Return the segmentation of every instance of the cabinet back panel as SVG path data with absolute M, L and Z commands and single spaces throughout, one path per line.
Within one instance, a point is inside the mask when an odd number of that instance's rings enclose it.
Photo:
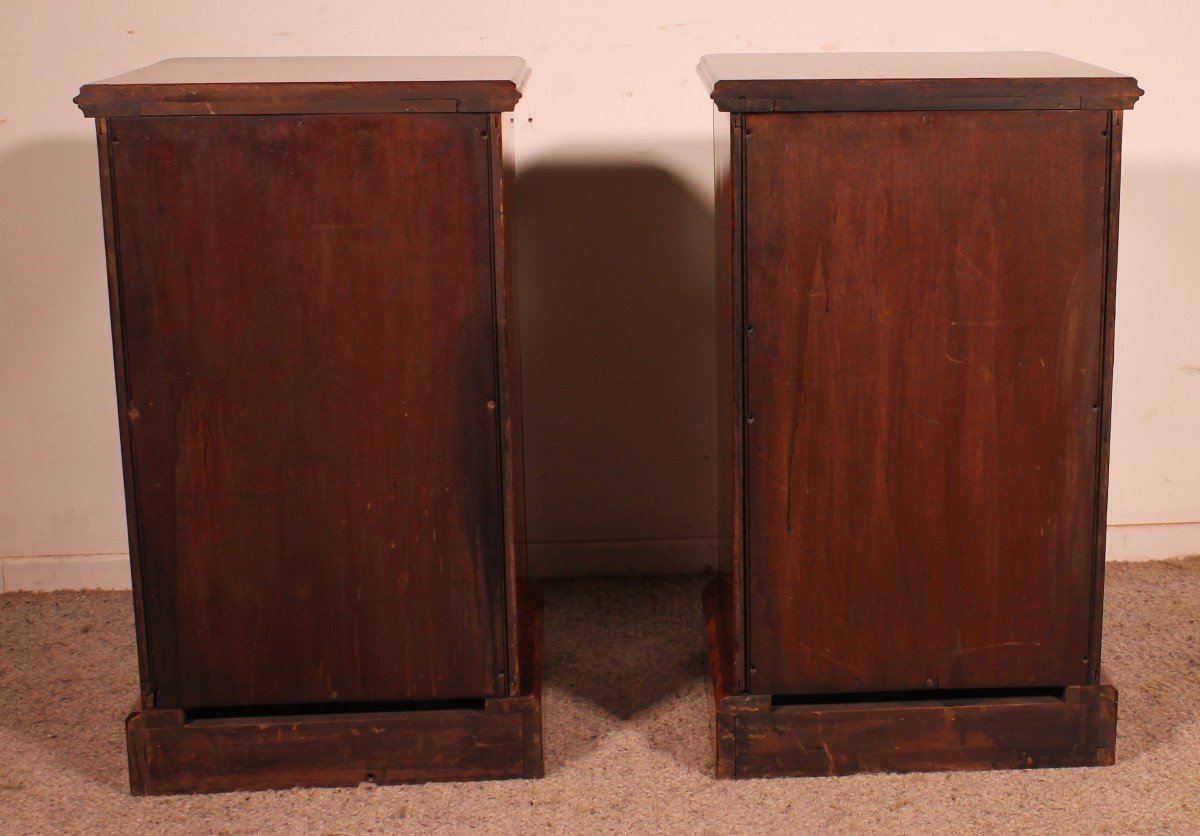
M 1086 684 L 1094 553 L 1108 165 L 1107 111 L 758 114 L 747 117 L 745 174 L 748 608 L 751 691 L 777 694 Z
M 504 692 L 504 591 L 491 255 L 490 179 L 485 114 L 392 116 L 196 117 L 111 120 L 109 133 L 120 278 L 120 305 L 150 675 L 161 707 L 476 698 Z

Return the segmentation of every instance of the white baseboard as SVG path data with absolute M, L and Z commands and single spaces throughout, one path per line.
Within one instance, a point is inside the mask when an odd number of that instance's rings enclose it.
M 717 561 L 716 540 L 707 538 L 694 539 L 529 543 L 528 550 L 531 575 L 542 578 L 559 577 L 682 574 L 714 569 Z M 128 555 L 123 553 L 0 557 L 0 592 L 94 589 L 129 589 L 131 585 Z M 1118 525 L 1108 527 L 1107 560 L 1141 561 L 1200 554 L 1200 522 L 1191 523 Z
M 0 558 L 0 592 L 94 589 L 116 590 L 132 588 L 128 554 L 123 553 L 22 556 Z
M 1107 527 L 1107 560 L 1139 561 L 1196 555 L 1200 555 L 1200 522 L 1185 522 L 1183 523 L 1116 525 Z

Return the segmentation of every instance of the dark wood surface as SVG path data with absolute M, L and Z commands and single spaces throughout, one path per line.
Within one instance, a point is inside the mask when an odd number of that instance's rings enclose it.
M 743 251 L 738 219 L 742 214 L 743 115 L 714 111 L 716 258 L 716 292 L 717 468 L 718 477 L 717 494 L 718 561 L 723 632 L 732 662 L 730 674 L 733 689 L 739 692 L 745 688 L 745 579 L 743 510 L 744 504 L 744 376 L 741 371 L 744 360 Z
M 1090 682 L 1098 681 L 1102 657 L 1103 608 L 1106 549 L 1113 372 L 1115 351 L 1116 282 L 1123 123 L 1123 111 L 1113 111 L 1109 117 L 1110 155 L 1107 183 L 1106 251 L 1105 260 L 1103 339 L 1103 370 L 1100 396 L 1099 425 L 1100 447 L 1097 465 L 1096 494 L 1093 505 L 1095 559 L 1093 565 L 1093 585 L 1091 622 Z
M 715 579 L 705 586 L 702 593 L 702 603 L 706 624 L 706 646 L 712 687 L 710 709 L 714 714 L 715 769 L 717 778 L 734 778 L 737 747 L 737 720 L 740 715 L 758 713 L 769 708 L 771 700 L 770 696 L 746 694 L 737 670 L 738 661 L 728 624 L 728 600 L 727 579 L 723 576 Z
M 104 80 L 84 85 L 75 101 L 87 116 L 132 116 L 345 113 L 456 112 L 495 112 L 513 110 L 531 72 L 523 59 L 511 56 L 431 57 L 353 57 L 193 58 L 171 59 Z
M 697 69 L 719 109 L 737 112 L 915 110 L 1102 109 L 1131 108 L 1142 93 L 1135 78 L 1051 53 L 1039 52 L 943 53 L 872 53 L 718 54 L 703 56 Z
M 1104 356 L 1103 330 L 1109 138 L 1107 113 L 1072 112 L 755 115 L 747 117 L 746 185 L 747 339 L 747 528 L 750 692 L 773 694 L 1087 684 L 1090 662 L 1096 501 Z
M 144 707 L 153 706 L 155 697 L 153 679 L 150 672 L 150 656 L 146 630 L 145 591 L 142 581 L 142 558 L 138 532 L 138 518 L 135 498 L 136 490 L 131 443 L 131 420 L 127 407 L 127 375 L 124 360 L 124 336 L 121 324 L 121 282 L 119 266 L 112 174 L 112 163 L 108 138 L 108 119 L 95 119 L 102 216 L 106 255 L 106 273 L 110 315 L 119 438 L 122 455 L 122 470 L 138 660 L 140 705 Z
M 186 722 L 182 711 L 153 709 L 132 715 L 127 726 L 132 791 L 138 795 L 278 789 L 305 786 L 354 786 L 365 781 L 383 784 L 435 781 L 525 778 L 523 754 L 523 719 L 520 714 L 490 714 L 480 710 L 456 709 L 299 716 L 266 716 Z
M 520 694 L 482 701 L 481 707 L 427 708 L 420 710 L 384 710 L 332 714 L 193 717 L 178 709 L 136 709 L 126 722 L 131 791 L 138 795 L 283 789 L 306 786 L 354 786 L 365 781 L 380 784 L 542 777 L 543 771 L 541 731 L 541 695 L 542 615 L 540 595 L 532 588 L 522 613 L 522 631 L 529 655 L 526 670 L 527 689 Z
M 110 119 L 108 131 L 120 272 L 120 324 L 146 630 L 157 707 L 476 697 L 505 694 L 506 651 L 497 382 L 493 310 L 488 121 L 484 115 Z
M 527 595 L 528 571 L 525 518 L 523 420 L 516 261 L 515 248 L 510 243 L 508 207 L 514 206 L 515 169 L 513 156 L 503 154 L 503 148 L 514 141 L 514 119 L 509 114 L 492 114 L 489 118 L 489 164 L 492 186 L 493 258 L 499 399 L 502 455 L 502 484 L 508 625 L 508 659 L 523 659 L 519 615 Z M 511 694 L 521 693 L 522 665 L 510 665 L 507 687 Z
M 512 161 L 501 140 L 528 72 L 522 60 L 502 59 L 222 59 L 170 61 L 83 89 L 84 111 L 127 114 L 96 119 L 142 688 L 128 731 L 132 786 L 146 793 L 541 775 L 540 598 L 524 572 L 519 362 L 513 263 L 506 210 L 512 187 Z
M 1078 686 L 1071 699 L 1047 696 L 981 698 L 956 701 L 934 700 L 852 705 L 788 706 L 737 718 L 735 741 L 735 778 L 836 775 L 870 772 L 1045 768 L 1110 765 L 1114 762 L 1116 691 L 1110 686 Z
M 842 775 L 865 772 L 905 772 L 943 770 L 1009 769 L 1111 765 L 1115 759 L 1117 708 L 1117 690 L 1105 677 L 1097 685 L 1073 686 L 1048 694 L 998 692 L 994 695 L 897 701 L 832 702 L 797 705 L 774 704 L 769 696 L 730 694 L 727 676 L 729 664 L 722 649 L 719 604 L 715 584 L 704 593 L 715 722 L 716 775 L 723 778 Z

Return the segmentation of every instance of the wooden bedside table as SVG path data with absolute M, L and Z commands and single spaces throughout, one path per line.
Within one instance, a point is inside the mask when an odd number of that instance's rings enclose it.
M 542 769 L 540 726 L 540 602 L 524 576 L 519 371 L 505 209 L 512 178 L 504 135 L 529 71 L 521 58 L 275 58 L 170 60 L 82 88 L 76 102 L 97 127 L 141 678 L 141 696 L 127 723 L 131 787 L 135 794 L 540 776 Z
M 1116 690 L 1100 671 L 1100 652 L 1122 113 L 1142 94 L 1133 78 L 1047 53 L 711 55 L 698 66 L 716 105 L 721 446 L 721 575 L 705 597 L 716 695 L 717 772 L 727 777 L 1110 764 L 1115 754 Z

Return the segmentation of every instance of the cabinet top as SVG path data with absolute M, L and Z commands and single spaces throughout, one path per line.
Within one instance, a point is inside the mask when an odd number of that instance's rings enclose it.
M 1129 109 L 1143 93 L 1133 77 L 1047 52 L 946 52 L 938 53 L 853 53 L 719 54 L 703 56 L 697 70 L 719 109 L 734 112 L 1048 109 Z
M 344 113 L 459 112 L 496 112 L 513 110 L 531 71 L 522 58 L 511 56 L 431 57 L 312 57 L 182 58 L 170 59 L 114 77 L 84 85 L 74 100 L 87 117 L 134 116 Z

